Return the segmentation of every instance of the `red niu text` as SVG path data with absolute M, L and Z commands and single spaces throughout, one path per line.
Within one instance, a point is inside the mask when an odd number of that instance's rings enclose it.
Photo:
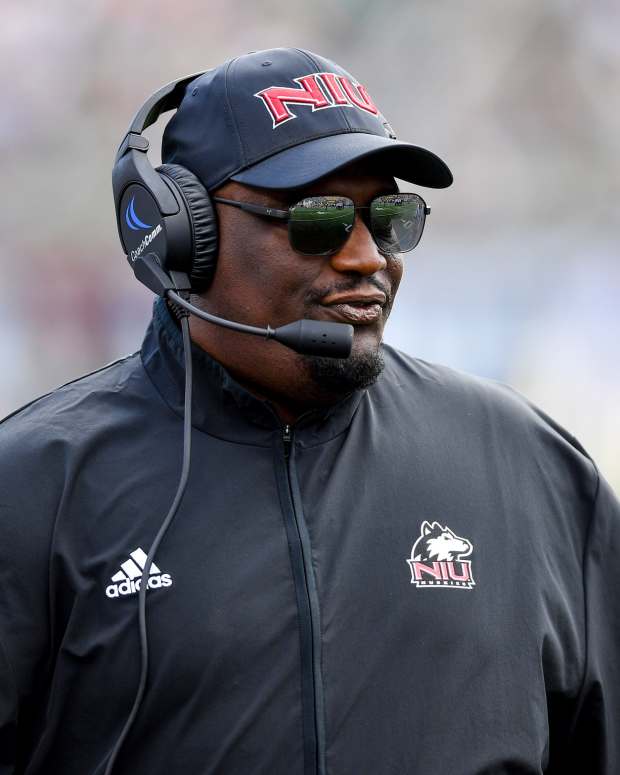
M 341 106 L 355 107 L 377 116 L 378 110 L 364 86 L 360 84 L 354 84 L 345 76 L 332 73 L 313 73 L 293 80 L 300 85 L 296 88 L 276 86 L 269 87 L 253 95 L 262 100 L 273 120 L 273 128 L 297 117 L 289 108 L 290 104 L 312 106 L 312 111 Z
M 425 563 L 408 559 L 412 575 L 411 582 L 419 586 L 450 586 L 470 588 L 475 585 L 472 575 L 470 561 L 435 561 L 431 563 Z

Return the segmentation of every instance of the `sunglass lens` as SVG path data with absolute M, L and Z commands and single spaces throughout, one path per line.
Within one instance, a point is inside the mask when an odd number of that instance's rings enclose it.
M 370 209 L 370 223 L 373 236 L 380 250 L 386 253 L 402 253 L 410 251 L 418 244 L 424 227 L 426 206 L 423 200 L 418 195 L 410 193 L 401 193 L 377 197 L 373 200 Z
M 350 198 L 335 196 L 317 196 L 305 198 L 291 207 L 288 225 L 290 245 L 298 252 L 308 255 L 328 255 L 336 253 L 346 241 L 352 229 L 355 218 L 354 202 Z

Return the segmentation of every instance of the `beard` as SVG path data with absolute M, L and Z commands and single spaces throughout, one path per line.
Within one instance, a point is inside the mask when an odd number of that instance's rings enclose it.
M 320 392 L 340 396 L 368 387 L 374 383 L 384 369 L 385 364 L 381 348 L 376 350 L 357 353 L 353 352 L 347 359 L 332 358 L 321 356 L 300 356 L 306 370 L 315 386 Z
M 375 383 L 385 366 L 381 342 L 375 343 L 370 347 L 356 349 L 355 339 L 350 357 L 343 359 L 320 356 L 298 355 L 298 361 L 304 368 L 314 386 L 315 398 L 326 397 L 341 397 L 354 391 L 366 388 Z M 315 288 L 306 295 L 306 312 L 305 317 L 312 318 L 314 309 L 328 293 L 354 291 L 361 284 L 354 278 L 326 288 Z M 395 291 L 371 277 L 366 279 L 366 283 L 375 287 L 385 293 L 387 298 L 384 310 L 384 322 L 387 321 L 391 310 Z

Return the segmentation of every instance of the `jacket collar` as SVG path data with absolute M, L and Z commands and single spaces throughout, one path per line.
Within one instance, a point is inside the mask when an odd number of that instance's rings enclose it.
M 235 381 L 222 365 L 196 344 L 192 342 L 193 380 L 192 425 L 210 434 L 235 442 L 270 446 L 274 433 L 282 433 L 283 425 L 270 402 L 256 397 Z M 141 359 L 148 376 L 163 399 L 177 415 L 183 417 L 184 378 L 183 342 L 181 332 L 162 298 L 157 298 L 154 305 L 153 317 L 147 329 L 141 350 Z M 295 439 L 302 446 L 314 446 L 342 433 L 349 425 L 366 391 L 358 389 L 330 407 L 314 409 L 303 414 L 294 425 Z M 257 341 L 257 350 L 262 345 Z

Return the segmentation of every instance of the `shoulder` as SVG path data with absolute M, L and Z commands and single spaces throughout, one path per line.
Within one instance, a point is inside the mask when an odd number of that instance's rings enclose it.
M 396 403 L 402 412 L 415 414 L 416 421 L 433 426 L 435 434 L 469 434 L 472 440 L 476 438 L 497 444 L 522 446 L 531 450 L 535 446 L 544 447 L 555 446 L 592 463 L 588 454 L 579 441 L 565 428 L 542 409 L 512 386 L 503 382 L 475 375 L 441 364 L 414 357 L 388 345 L 384 345 L 385 370 L 377 384 L 378 393 L 385 400 Z
M 106 426 L 113 427 L 119 410 L 111 396 L 133 392 L 128 387 L 135 377 L 139 363 L 139 354 L 133 354 L 64 385 L 18 409 L 0 422 L 0 560 L 5 568 L 16 562 L 36 573 L 46 566 L 48 551 L 58 514 L 71 499 L 71 487 L 84 473 L 83 461 L 93 449 L 99 448 Z
M 0 462 L 5 465 L 14 460 L 16 455 L 30 459 L 49 448 L 54 449 L 66 442 L 74 442 L 78 439 L 94 433 L 105 425 L 111 425 L 122 408 L 123 401 L 119 401 L 119 396 L 128 401 L 137 391 L 138 382 L 143 380 L 139 351 L 115 361 L 67 383 L 19 408 L 0 421 Z

